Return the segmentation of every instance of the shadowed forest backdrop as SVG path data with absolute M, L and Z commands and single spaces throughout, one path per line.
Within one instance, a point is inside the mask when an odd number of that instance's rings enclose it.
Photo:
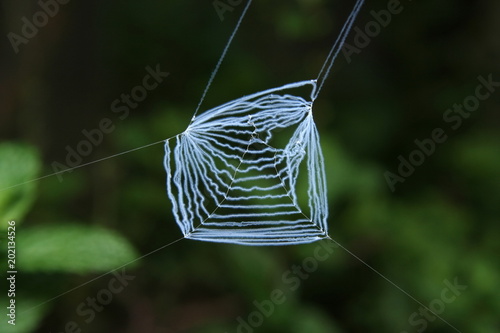
M 189 122 L 210 75 L 245 4 L 237 1 L 98 1 L 72 2 L 2 0 L 0 13 L 2 37 L 0 48 L 0 227 L 1 277 L 7 270 L 7 221 L 16 220 L 16 327 L 6 324 L 8 282 L 1 278 L 1 332 L 265 332 L 456 332 L 451 326 L 436 317 L 345 250 L 320 243 L 281 247 L 248 247 L 183 240 L 119 269 L 118 273 L 99 276 L 180 238 L 165 190 L 162 143 L 20 186 L 5 188 L 58 171 L 69 162 L 77 166 L 171 137 L 183 131 Z M 330 236 L 462 332 L 492 333 L 500 331 L 499 261 L 500 125 L 499 107 L 500 7 L 499 1 L 372 1 L 366 2 L 348 38 L 349 52 L 339 56 L 329 79 L 316 102 L 314 112 L 326 161 L 330 211 Z M 296 81 L 315 78 L 355 0 L 254 1 L 202 106 L 202 111 L 244 95 Z M 415 141 L 426 142 L 428 155 Z M 25 27 L 36 19 L 39 26 Z

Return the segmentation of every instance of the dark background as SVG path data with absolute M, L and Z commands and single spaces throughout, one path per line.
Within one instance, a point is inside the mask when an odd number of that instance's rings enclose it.
M 0 1 L 2 40 L 0 47 L 0 145 L 24 151 L 34 166 L 21 180 L 4 171 L 0 194 L 11 205 L 28 193 L 32 196 L 17 214 L 2 217 L 2 239 L 8 218 L 17 222 L 19 268 L 17 302 L 26 312 L 18 312 L 16 332 L 63 332 L 68 322 L 75 321 L 83 332 L 392 332 L 455 332 L 453 328 L 434 316 L 412 316 L 421 306 L 358 260 L 340 247 L 302 279 L 295 291 L 283 276 L 312 256 L 320 243 L 280 247 L 248 247 L 183 240 L 126 266 L 134 280 L 87 323 L 75 311 L 81 302 L 107 288 L 112 274 L 86 282 L 182 237 L 173 219 L 165 187 L 162 144 L 158 144 L 63 173 L 61 182 L 56 175 L 14 188 L 4 188 L 53 173 L 52 162 L 65 163 L 67 145 L 74 148 L 84 138 L 82 130 L 96 129 L 103 118 L 110 118 L 115 126 L 80 164 L 87 163 L 161 140 L 182 132 L 190 120 L 211 73 L 245 4 L 237 4 L 220 19 L 211 1 L 69 1 L 16 53 L 6 36 L 10 31 L 20 35 L 23 15 L 31 20 L 40 7 L 35 1 Z M 443 118 L 445 111 L 474 93 L 480 76 L 499 81 L 500 31 L 500 2 L 493 0 L 474 1 L 427 1 L 401 1 L 402 11 L 348 61 L 341 54 L 313 109 L 326 161 L 330 208 L 330 236 L 427 307 L 445 304 L 445 308 L 436 308 L 442 318 L 462 332 L 498 332 L 500 328 L 499 264 L 500 120 L 498 110 L 500 99 L 497 90 L 454 130 Z M 315 77 L 355 1 L 254 1 L 202 106 L 202 111 L 250 93 Z M 399 154 L 406 158 L 417 148 L 414 141 L 428 139 L 435 128 L 442 128 L 447 138 L 392 192 L 383 174 L 398 172 Z M 112 111 L 111 102 L 141 83 L 148 67 L 158 66 L 170 75 L 121 121 Z M 86 237 L 86 229 L 110 232 L 129 253 L 111 256 L 107 240 L 88 265 L 78 261 L 91 255 L 94 239 Z M 273 289 L 284 290 L 286 299 L 268 317 L 255 314 L 257 303 L 269 300 Z M 387 9 L 388 1 L 367 1 L 354 25 L 362 30 L 374 18 L 370 12 Z M 441 297 L 447 281 L 468 286 L 453 302 L 443 304 Z M 5 170 L 22 169 L 21 164 L 5 152 L 0 158 Z M 56 225 L 65 242 L 58 239 L 49 227 Z M 242 328 L 239 317 L 248 323 L 258 327 Z M 74 237 L 65 228 L 80 226 Z M 354 46 L 354 31 L 346 40 Z

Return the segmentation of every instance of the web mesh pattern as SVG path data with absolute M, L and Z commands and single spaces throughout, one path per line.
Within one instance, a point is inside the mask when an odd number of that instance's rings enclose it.
M 312 115 L 312 102 L 289 92 L 297 88 L 311 86 L 313 93 L 316 89 L 316 80 L 310 80 L 290 84 L 237 99 L 207 111 L 195 118 L 184 132 L 165 143 L 165 158 L 164 163 L 167 174 L 167 191 L 173 205 L 173 214 L 185 238 L 206 241 L 254 245 L 277 245 L 307 243 L 327 237 L 327 217 L 328 213 L 323 155 L 319 143 L 319 136 Z M 175 148 L 171 150 L 171 141 L 175 141 Z

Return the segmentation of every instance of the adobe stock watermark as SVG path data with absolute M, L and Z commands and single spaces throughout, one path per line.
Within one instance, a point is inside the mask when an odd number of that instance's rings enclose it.
M 468 286 L 459 283 L 457 277 L 455 277 L 452 283 L 446 279 L 443 282 L 445 286 L 442 290 L 439 298 L 436 298 L 429 302 L 427 308 L 422 306 L 416 311 L 411 314 L 408 319 L 408 323 L 419 333 L 423 332 L 427 329 L 429 322 L 433 322 L 438 317 L 435 315 L 441 315 L 445 311 L 446 307 L 457 299 Z M 406 331 L 402 331 L 399 333 L 409 333 Z
M 394 15 L 398 15 L 403 11 L 404 7 L 400 2 L 400 0 L 389 0 L 387 4 L 386 9 L 382 9 L 378 11 L 372 10 L 371 9 L 370 14 L 374 19 L 366 23 L 362 29 L 356 25 L 353 29 L 355 33 L 353 40 L 353 44 L 351 44 L 346 41 L 342 48 L 342 52 L 348 64 L 351 63 L 353 54 L 358 54 L 371 43 L 372 39 L 376 37 L 381 33 L 382 29 L 387 27 L 391 22 Z
M 135 276 L 126 274 L 124 267 L 121 272 L 114 271 L 113 273 L 114 277 L 109 280 L 107 287 L 100 290 L 96 293 L 95 297 L 88 297 L 77 306 L 75 312 L 80 319 L 78 320 L 72 320 L 65 323 L 63 331 L 58 331 L 53 333 L 79 333 L 83 332 L 82 327 L 91 324 L 96 317 L 96 314 L 102 312 L 106 306 L 110 304 L 113 300 L 114 296 L 122 292 L 129 284 L 129 282 L 134 280 Z
M 281 275 L 281 279 L 284 287 L 273 289 L 269 294 L 269 298 L 262 300 L 254 300 L 253 303 L 255 310 L 243 317 L 239 315 L 236 319 L 238 325 L 236 329 L 236 333 L 252 333 L 264 323 L 265 319 L 273 315 L 278 306 L 286 302 L 288 294 L 295 291 L 300 287 L 301 283 L 309 278 L 311 274 L 317 271 L 320 262 L 326 261 L 339 246 L 331 240 L 321 240 L 313 251 L 313 255 L 303 259 L 300 265 L 293 265 Z
M 22 24 L 19 35 L 13 32 L 9 32 L 7 36 L 15 53 L 19 53 L 19 48 L 21 44 L 25 45 L 38 34 L 39 30 L 47 25 L 50 19 L 56 16 L 59 12 L 60 6 L 69 3 L 70 0 L 39 0 L 37 3 L 40 9 L 36 11 L 30 19 L 24 15 L 21 19 Z
M 212 4 L 220 20 L 223 21 L 224 19 L 224 15 L 227 11 L 232 12 L 233 12 L 235 8 L 243 2 L 243 0 L 213 0 Z
M 494 81 L 493 74 L 490 74 L 486 77 L 481 75 L 477 77 L 479 84 L 474 88 L 474 93 L 464 98 L 461 104 L 456 103 L 451 107 L 444 111 L 442 118 L 445 124 L 450 127 L 446 130 L 440 127 L 436 127 L 431 131 L 430 136 L 421 140 L 417 139 L 414 140 L 416 148 L 405 157 L 402 154 L 397 157 L 399 164 L 396 173 L 386 170 L 384 174 L 385 179 L 391 191 L 394 192 L 398 183 L 402 183 L 415 172 L 416 168 L 421 165 L 435 152 L 438 145 L 444 143 L 448 138 L 447 131 L 457 131 L 462 125 L 464 120 L 469 118 L 479 107 L 481 102 L 489 98 L 496 90 L 500 85 L 500 81 Z
M 73 169 L 81 165 L 84 157 L 89 156 L 97 146 L 102 143 L 105 135 L 113 132 L 116 128 L 115 123 L 112 119 L 106 117 L 101 119 L 95 128 L 89 129 L 84 129 L 80 132 L 84 138 L 77 143 L 74 147 L 66 145 L 65 149 L 67 153 L 65 159 L 65 164 L 55 161 L 51 165 L 54 172 L 57 176 L 60 183 L 63 181 L 63 174 L 66 172 L 72 172 Z M 147 73 L 143 78 L 142 84 L 133 87 L 129 94 L 122 93 L 119 98 L 113 100 L 110 106 L 111 112 L 118 115 L 118 120 L 123 121 L 129 116 L 131 109 L 135 109 L 140 103 L 145 100 L 149 92 L 157 88 L 169 74 L 168 72 L 162 72 L 158 63 L 154 69 L 148 65 L 145 69 Z

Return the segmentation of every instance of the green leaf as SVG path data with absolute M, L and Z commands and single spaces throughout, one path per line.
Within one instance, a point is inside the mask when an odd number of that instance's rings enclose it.
M 7 229 L 7 222 L 10 220 L 16 220 L 16 226 L 21 221 L 30 208 L 35 198 L 35 191 L 36 183 L 30 181 L 36 178 L 39 173 L 41 166 L 40 159 L 35 149 L 27 145 L 10 143 L 2 143 L 0 146 L 0 231 Z
M 53 225 L 36 227 L 17 232 L 18 266 L 21 271 L 28 272 L 42 271 L 47 272 L 67 272 L 74 273 L 101 272 L 114 269 L 131 261 L 138 257 L 137 252 L 125 238 L 114 232 L 100 227 L 69 224 L 71 225 Z

